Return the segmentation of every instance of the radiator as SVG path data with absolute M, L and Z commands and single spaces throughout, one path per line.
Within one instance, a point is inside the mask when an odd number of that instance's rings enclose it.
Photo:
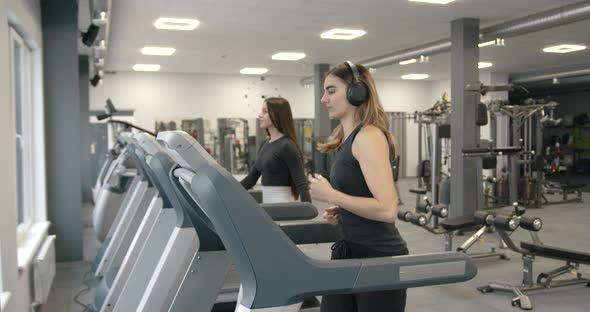
M 42 304 L 46 303 L 49 295 L 50 289 L 54 279 L 56 271 L 55 240 L 56 235 L 51 235 L 46 238 L 35 258 L 33 264 L 34 302 L 38 304 Z

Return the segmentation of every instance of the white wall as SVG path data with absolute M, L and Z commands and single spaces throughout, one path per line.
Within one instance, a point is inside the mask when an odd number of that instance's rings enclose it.
M 17 273 L 16 214 L 15 142 L 13 137 L 14 125 L 11 92 L 11 84 L 9 38 L 9 23 L 13 25 L 23 36 L 26 41 L 33 41 L 39 48 L 42 43 L 40 0 L 7 0 L 0 3 L 0 133 L 5 134 L 0 137 L 0 146 L 3 146 L 3 151 L 0 155 L 0 195 L 2 199 L 0 206 L 0 237 L 2 241 L 2 259 L 1 264 L 2 268 L 2 286 L 4 291 L 11 291 L 12 297 L 6 311 L 27 311 L 30 304 L 29 282 L 27 274 L 21 274 Z
M 430 100 L 432 106 L 435 102 L 441 100 L 444 92 L 447 92 L 451 97 L 451 83 L 450 79 L 448 80 L 442 80 L 434 81 L 433 80 L 432 85 Z
M 188 74 L 120 72 L 105 77 L 103 84 L 90 90 L 90 110 L 102 110 L 106 99 L 110 97 L 118 109 L 135 109 L 134 119 L 138 126 L 154 130 L 155 120 L 175 120 L 202 117 L 210 120 L 214 128 L 217 118 L 227 117 L 256 118 L 262 103 L 261 95 L 272 96 L 281 95 L 290 101 L 295 118 L 314 118 L 314 90 L 300 85 L 298 77 L 266 77 L 264 81 L 255 76 L 229 75 L 210 75 Z M 432 104 L 429 98 L 431 87 L 431 82 L 410 82 L 395 80 L 381 80 L 376 82 L 385 111 L 402 111 L 411 112 L 424 109 Z M 411 119 L 408 123 L 408 142 L 406 154 L 402 155 L 408 160 L 407 171 L 410 176 L 415 176 L 417 162 L 417 147 L 415 137 L 417 137 L 417 127 Z
M 290 101 L 294 118 L 313 118 L 313 89 L 304 87 L 299 84 L 299 79 L 294 77 L 266 77 L 262 82 L 259 77 L 234 75 L 195 75 L 183 74 L 119 72 L 120 73 L 105 76 L 104 83 L 90 90 L 90 110 L 102 110 L 107 98 L 111 98 L 117 109 L 135 109 L 134 119 L 138 126 L 154 130 L 155 120 L 202 118 L 214 121 L 218 118 L 228 117 L 255 118 L 259 112 L 262 102 L 261 95 L 272 96 L 281 95 Z
M 408 81 L 396 80 L 378 80 L 376 82 L 381 100 L 386 112 L 405 112 L 412 113 L 416 111 L 422 111 L 435 104 L 430 99 L 431 90 L 432 86 L 431 82 Z M 415 177 L 417 173 L 418 159 L 418 125 L 412 120 L 406 120 L 406 151 L 401 151 L 401 156 L 406 160 L 406 176 L 411 177 Z

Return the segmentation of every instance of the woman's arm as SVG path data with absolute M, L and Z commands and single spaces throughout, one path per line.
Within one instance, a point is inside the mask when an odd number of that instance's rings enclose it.
M 290 175 L 293 182 L 300 196 L 301 202 L 311 202 L 311 197 L 309 192 L 309 188 L 303 167 L 303 161 L 300 156 L 298 151 L 295 146 L 294 143 L 289 140 L 290 144 L 286 144 L 283 149 L 281 155 L 285 162 L 289 170 Z
M 369 189 L 373 195 L 373 198 L 351 196 L 333 189 L 326 180 L 320 177 L 314 177 L 310 178 L 312 193 L 313 198 L 320 197 L 318 199 L 327 201 L 362 217 L 373 220 L 388 223 L 395 223 L 397 212 L 397 196 L 394 185 L 391 166 L 389 159 L 389 147 L 385 135 L 377 128 L 373 126 L 365 126 L 358 134 L 352 146 L 352 151 L 353 155 L 358 161 L 364 177 Z
M 247 190 L 248 190 L 255 186 L 257 182 L 261 175 L 261 172 L 257 169 L 255 165 L 254 165 L 246 177 L 240 181 L 240 184 Z
M 247 190 L 248 190 L 255 186 L 257 182 L 261 175 L 261 172 L 257 169 L 256 164 L 258 160 L 258 158 L 254 164 L 253 164 L 251 169 L 246 177 L 240 181 L 241 185 Z M 258 149 L 256 157 L 260 157 L 262 149 L 265 145 L 267 142 L 267 140 L 264 140 Z

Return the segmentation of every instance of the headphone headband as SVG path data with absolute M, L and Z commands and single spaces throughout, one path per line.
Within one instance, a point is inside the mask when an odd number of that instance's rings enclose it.
M 351 71 L 353 75 L 353 82 L 359 82 L 360 80 L 360 73 L 358 70 L 358 69 L 355 64 L 350 61 L 346 61 L 345 63 L 346 63 L 351 70 Z

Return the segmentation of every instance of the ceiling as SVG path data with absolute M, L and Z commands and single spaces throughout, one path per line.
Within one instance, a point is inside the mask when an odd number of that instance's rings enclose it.
M 113 71 L 129 71 L 135 63 L 156 63 L 162 65 L 162 72 L 236 74 L 244 67 L 268 67 L 268 75 L 307 76 L 313 74 L 313 64 L 323 63 L 334 64 L 347 59 L 357 61 L 381 55 L 433 41 L 450 37 L 450 21 L 464 17 L 480 18 L 481 28 L 579 1 L 575 0 L 460 0 L 445 6 L 409 2 L 404 0 L 187 0 L 127 0 L 112 2 L 108 54 L 106 69 Z M 566 43 L 578 43 L 590 45 L 590 20 L 514 38 L 506 38 L 506 47 L 488 47 L 480 49 L 480 61 L 492 61 L 495 67 L 484 69 L 499 72 L 520 73 L 538 69 L 582 62 L 590 57 L 590 49 L 576 53 L 556 55 L 540 52 L 547 45 Z M 431 74 L 431 80 L 448 79 L 450 71 L 450 54 L 430 56 L 430 62 L 403 66 L 396 65 L 379 68 L 375 75 L 380 78 L 397 79 L 403 74 L 417 72 Z M 194 32 L 155 30 L 153 23 L 159 17 L 196 18 L 202 23 Z M 333 28 L 362 28 L 368 34 L 353 41 L 325 40 L 320 38 L 320 33 Z M 167 46 L 176 48 L 176 52 L 172 57 L 156 56 L 144 56 L 138 51 L 145 46 Z M 272 61 L 270 55 L 282 51 L 304 52 L 308 56 L 299 62 Z

